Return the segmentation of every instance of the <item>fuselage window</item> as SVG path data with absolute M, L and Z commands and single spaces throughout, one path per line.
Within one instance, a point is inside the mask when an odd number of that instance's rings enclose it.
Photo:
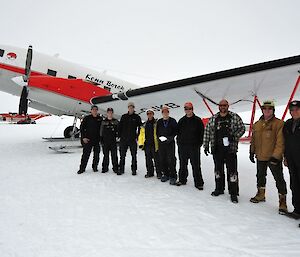
M 56 77 L 57 71 L 55 71 L 50 69 L 49 68 L 47 73 L 48 75 Z
M 68 75 L 68 79 L 76 79 L 76 77 L 71 75 Z
M 2 49 L 0 49 L 0 57 L 3 57 L 4 53 L 4 50 Z

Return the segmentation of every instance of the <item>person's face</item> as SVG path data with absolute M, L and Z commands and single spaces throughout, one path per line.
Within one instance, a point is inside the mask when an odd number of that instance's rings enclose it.
M 113 112 L 112 111 L 108 111 L 107 113 L 107 117 L 110 118 L 114 117 L 113 116 Z
M 150 120 L 152 120 L 154 117 L 153 111 L 152 113 L 151 111 L 147 113 L 147 118 Z
M 165 119 L 169 118 L 169 111 L 167 110 L 163 110 L 162 113 L 163 118 Z
M 274 111 L 272 107 L 263 107 L 263 111 L 262 109 L 264 117 L 267 117 L 268 118 L 274 114 Z
M 298 107 L 293 107 L 290 109 L 290 113 L 292 117 L 292 118 L 296 120 L 296 119 L 300 119 L 300 108 Z
M 134 111 L 135 106 L 134 108 L 134 106 L 129 106 L 128 109 L 128 111 L 131 115 Z
M 95 107 L 91 109 L 91 113 L 93 116 L 97 116 L 98 114 L 98 109 Z
M 186 106 L 184 108 L 185 113 L 187 116 L 191 116 L 193 113 L 193 108 Z
M 222 113 L 227 113 L 228 111 L 229 106 L 227 101 L 222 100 L 221 102 L 220 100 L 219 107 L 219 111 Z

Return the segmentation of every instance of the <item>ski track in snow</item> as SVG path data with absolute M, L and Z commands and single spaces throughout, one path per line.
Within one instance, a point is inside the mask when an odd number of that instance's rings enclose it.
M 132 177 L 130 170 L 130 157 L 128 152 L 125 175 L 117 176 L 111 170 L 106 174 L 91 172 L 91 161 L 85 174 L 77 175 L 82 149 L 75 149 L 71 154 L 56 154 L 47 147 L 62 144 L 58 142 L 44 142 L 41 138 L 52 133 L 57 128 L 55 117 L 40 120 L 37 125 L 10 125 L 0 124 L 1 145 L 0 180 L 0 257 L 88 257 L 97 256 L 136 257 L 213 256 L 243 256 L 247 257 L 258 256 L 280 257 L 285 256 L 300 257 L 300 230 L 297 222 L 277 214 L 278 196 L 274 181 L 269 171 L 267 185 L 267 202 L 259 204 L 253 204 L 248 201 L 256 192 L 255 166 L 248 159 L 248 145 L 240 144 L 239 157 L 240 191 L 239 204 L 231 204 L 228 193 L 215 198 L 210 195 L 214 188 L 213 166 L 212 157 L 207 157 L 202 154 L 202 170 L 205 183 L 204 192 L 194 189 L 191 175 L 186 186 L 178 187 L 163 183 L 155 178 L 145 179 L 145 164 L 143 151 L 138 151 L 138 176 Z M 290 190 L 288 196 L 288 208 L 292 211 Z M 288 172 L 285 168 L 285 178 L 289 186 Z

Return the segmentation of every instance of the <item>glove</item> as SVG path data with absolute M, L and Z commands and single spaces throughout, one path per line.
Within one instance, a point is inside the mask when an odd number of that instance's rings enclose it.
M 160 136 L 159 139 L 162 143 L 163 142 L 167 141 L 167 138 L 164 136 Z
M 250 152 L 249 157 L 250 161 L 253 163 L 255 163 L 255 158 L 254 160 L 255 154 Z
M 270 164 L 274 165 L 278 165 L 280 162 L 281 161 L 275 158 L 276 157 L 271 157 L 269 160 Z
M 144 145 L 139 145 L 139 148 L 142 150 L 144 150 Z
M 210 152 L 208 147 L 207 146 L 204 150 L 205 155 L 208 156 Z

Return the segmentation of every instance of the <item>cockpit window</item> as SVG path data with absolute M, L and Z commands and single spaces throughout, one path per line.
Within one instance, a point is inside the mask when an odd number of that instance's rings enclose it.
M 3 57 L 5 51 L 2 49 L 0 49 L 0 57 Z
M 55 71 L 50 69 L 49 68 L 47 73 L 48 75 L 56 77 L 57 71 Z

